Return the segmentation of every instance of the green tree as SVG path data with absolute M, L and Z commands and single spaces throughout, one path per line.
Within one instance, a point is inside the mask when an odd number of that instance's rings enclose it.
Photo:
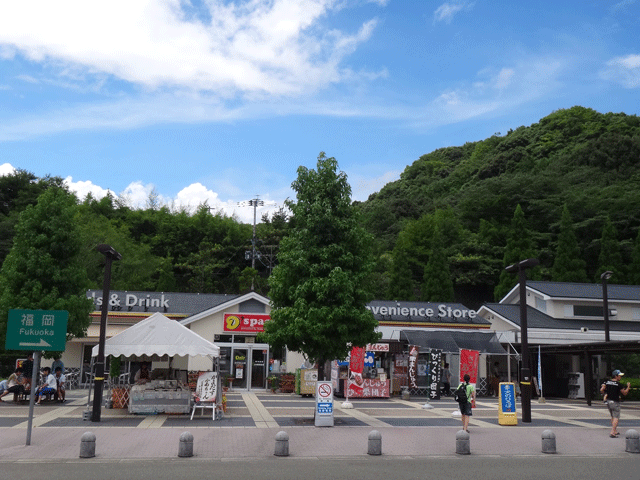
M 607 270 L 613 272 L 613 283 L 622 283 L 622 257 L 620 251 L 616 229 L 608 215 L 602 228 L 602 234 L 600 242 L 600 254 L 598 260 L 598 269 L 595 278 L 596 282 L 601 282 L 600 275 Z
M 525 259 L 535 257 L 534 244 L 529 231 L 524 213 L 519 203 L 515 210 L 510 229 L 506 247 L 504 252 L 503 265 L 505 267 Z M 503 268 L 500 274 L 500 279 L 498 284 L 494 290 L 494 297 L 498 301 L 504 297 L 518 282 L 518 276 L 508 272 Z
M 640 285 L 640 230 L 639 228 L 638 233 L 634 243 L 634 247 L 632 253 L 632 260 L 629 275 L 628 283 L 634 285 Z
M 415 299 L 414 288 L 414 282 L 412 278 L 412 272 L 409 263 L 409 255 L 404 245 L 405 242 L 399 239 L 392 253 L 389 287 L 387 295 L 388 299 L 413 301 Z
M 83 337 L 90 323 L 89 313 L 93 310 L 93 302 L 86 297 L 86 291 L 90 285 L 86 271 L 80 258 L 80 235 L 74 218 L 77 207 L 75 196 L 62 188 L 52 186 L 39 197 L 36 206 L 28 206 L 22 214 L 16 227 L 16 233 L 13 244 L 0 272 L 0 345 L 4 349 L 8 309 L 19 309 L 67 310 L 69 314 L 67 336 Z
M 424 270 L 424 281 L 422 287 L 422 300 L 430 302 L 454 302 L 454 289 L 449 267 L 449 263 L 444 250 L 442 242 L 442 236 L 440 232 L 440 228 L 436 226 L 432 240 L 431 254 L 428 262 Z
M 563 208 L 557 246 L 552 271 L 552 280 L 560 282 L 587 282 L 586 266 L 586 262 L 582 259 L 580 250 L 574 230 L 573 224 L 569 210 L 566 203 Z
M 271 321 L 266 323 L 263 338 L 275 349 L 286 347 L 290 350 L 301 352 L 309 359 L 317 360 L 345 358 L 351 346 L 364 346 L 380 339 L 375 330 L 377 323 L 372 314 L 365 306 L 371 299 L 368 278 L 373 267 L 370 236 L 358 225 L 355 211 L 350 201 L 351 190 L 345 172 L 337 172 L 337 161 L 320 153 L 317 162 L 317 170 L 298 167 L 298 178 L 291 184 L 298 201 L 286 201 L 293 216 L 289 234 L 281 242 L 277 265 L 269 279 L 270 297 L 272 302 Z

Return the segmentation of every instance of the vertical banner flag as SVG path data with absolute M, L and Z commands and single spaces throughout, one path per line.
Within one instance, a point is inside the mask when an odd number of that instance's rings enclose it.
M 362 375 L 364 366 L 365 348 L 361 347 L 353 347 L 350 354 L 350 374 L 348 382 L 348 388 L 352 390 L 357 394 L 362 394 L 364 380 Z
M 417 380 L 417 361 L 419 350 L 419 346 L 415 345 L 411 345 L 409 348 L 409 358 L 408 363 L 409 389 L 418 389 Z
M 541 349 L 539 344 L 538 359 L 538 381 L 540 393 L 540 397 L 543 397 L 542 375 L 541 366 Z
M 430 351 L 430 362 L 429 366 L 430 384 L 429 395 L 430 399 L 440 399 L 440 391 L 439 386 L 441 379 L 442 350 L 432 349 Z
M 460 352 L 460 382 L 462 383 L 464 380 L 464 375 L 469 373 L 470 379 L 470 383 L 475 384 L 477 383 L 477 379 L 479 360 L 479 352 L 477 351 L 461 349 Z

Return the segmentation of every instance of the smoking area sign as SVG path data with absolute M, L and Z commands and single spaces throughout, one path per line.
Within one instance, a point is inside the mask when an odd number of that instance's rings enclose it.
M 316 401 L 315 422 L 315 426 L 334 426 L 333 407 L 333 387 L 331 381 L 318 381 L 316 385 Z
M 499 400 L 498 404 L 499 410 L 499 416 L 498 420 L 500 425 L 517 425 L 516 401 L 515 390 L 515 384 L 510 382 L 501 382 L 499 385 Z
M 18 350 L 65 351 L 68 317 L 68 311 L 27 310 L 9 310 L 5 346 L 6 350 Z

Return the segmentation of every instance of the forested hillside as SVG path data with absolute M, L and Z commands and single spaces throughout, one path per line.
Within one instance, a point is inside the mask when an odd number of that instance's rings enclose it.
M 377 298 L 431 298 L 433 287 L 426 284 L 436 270 L 449 269 L 456 299 L 473 305 L 503 295 L 515 282 L 514 278 L 498 286 L 504 265 L 526 256 L 536 256 L 542 263 L 532 275 L 540 279 L 593 282 L 604 269 L 614 271 L 613 283 L 640 284 L 640 249 L 638 233 L 640 224 L 640 118 L 623 114 L 601 114 L 588 108 L 574 107 L 554 112 L 535 124 L 458 147 L 443 148 L 424 155 L 405 169 L 399 180 L 391 183 L 359 205 L 365 226 L 375 236 L 379 256 Z M 444 249 L 444 260 L 433 266 L 434 244 Z
M 406 168 L 399 179 L 361 203 L 356 203 L 361 222 L 374 238 L 377 264 L 372 281 L 375 299 L 459 301 L 471 308 L 500 297 L 515 284 L 515 278 L 504 272 L 504 266 L 524 258 L 537 257 L 542 264 L 531 273 L 537 279 L 598 282 L 601 271 L 614 271 L 610 283 L 640 284 L 640 118 L 623 114 L 603 114 L 581 107 L 557 111 L 530 126 L 495 135 L 487 139 L 425 154 Z M 257 225 L 259 257 L 254 271 L 246 252 L 251 251 L 252 227 L 202 205 L 194 213 L 159 205 L 151 199 L 146 209 L 130 209 L 122 199 L 109 196 L 99 200 L 90 197 L 76 200 L 74 213 L 81 239 L 81 257 L 93 288 L 101 288 L 104 258 L 94 250 L 98 243 L 112 244 L 124 257 L 114 264 L 113 289 L 226 293 L 246 292 L 253 280 L 257 292 L 268 294 L 267 278 L 276 261 L 277 247 L 291 225 L 284 209 Z M 37 178 L 22 170 L 0 178 L 0 265 L 11 248 L 16 225 L 23 211 L 49 188 L 64 188 L 61 177 Z

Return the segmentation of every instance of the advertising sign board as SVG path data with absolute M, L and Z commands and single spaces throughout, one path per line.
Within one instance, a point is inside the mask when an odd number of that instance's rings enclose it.
M 510 382 L 501 382 L 499 385 L 499 400 L 498 404 L 499 412 L 499 425 L 517 425 L 516 401 L 515 390 L 515 384 Z

